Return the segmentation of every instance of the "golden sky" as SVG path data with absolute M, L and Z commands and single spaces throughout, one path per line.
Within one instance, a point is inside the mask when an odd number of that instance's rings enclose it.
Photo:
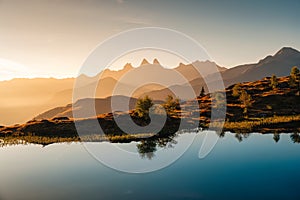
M 290 46 L 300 50 L 300 30 L 298 13 L 300 9 L 299 1 L 234 1 L 192 1 L 167 0 L 153 1 L 121 0 L 103 1 L 89 0 L 85 1 L 77 0 L 0 0 L 0 80 L 16 77 L 66 77 L 75 76 L 84 60 L 96 46 L 107 38 L 113 35 L 129 29 L 150 26 L 169 28 L 185 33 L 199 42 L 207 51 L 213 60 L 221 66 L 230 67 L 240 64 L 255 62 L 267 55 L 273 54 L 283 46 Z M 149 54 L 149 62 L 155 55 L 163 65 L 174 66 L 178 60 L 165 59 L 165 56 Z M 140 62 L 142 58 L 129 61 L 135 65 Z M 121 65 L 124 59 L 114 64 Z

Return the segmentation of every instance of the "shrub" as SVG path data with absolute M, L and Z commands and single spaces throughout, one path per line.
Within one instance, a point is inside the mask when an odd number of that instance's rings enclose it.
M 168 115 L 172 115 L 176 113 L 174 112 L 180 108 L 179 99 L 177 98 L 172 97 L 174 96 L 168 95 L 164 104 L 163 105 L 163 106 L 165 109 Z
M 278 82 L 277 77 L 273 74 L 270 80 L 270 85 L 273 89 L 277 88 L 278 84 Z
M 241 90 L 240 86 L 239 82 L 237 85 L 236 83 L 232 90 L 232 96 L 237 97 L 239 97 L 241 91 L 239 90 Z
M 272 110 L 272 106 L 270 105 L 266 105 L 266 107 L 268 110 Z
M 144 118 L 148 119 L 149 117 L 149 109 L 153 106 L 153 102 L 151 98 L 147 95 L 143 98 L 139 98 L 137 101 L 135 109 L 135 114 L 136 112 L 138 116 Z
M 244 108 L 244 112 L 246 115 L 248 111 L 248 107 L 252 105 L 252 101 L 251 103 L 252 100 L 251 95 L 250 95 L 244 90 L 242 90 L 240 95 L 239 99 L 241 102 Z
M 296 66 L 292 68 L 291 71 L 289 78 L 289 83 L 290 87 L 293 87 L 298 86 L 299 88 L 300 74 L 299 70 Z

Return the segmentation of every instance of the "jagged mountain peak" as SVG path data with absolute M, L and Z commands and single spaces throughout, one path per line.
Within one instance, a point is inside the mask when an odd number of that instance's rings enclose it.
M 260 60 L 258 64 L 266 64 L 272 62 L 276 60 L 288 60 L 298 58 L 300 58 L 300 52 L 295 49 L 294 49 L 290 47 L 283 47 L 276 53 L 272 56 L 273 55 L 269 55 L 264 58 Z
M 147 59 L 144 58 L 141 63 L 140 66 L 143 65 L 150 64 L 147 60 Z
M 156 64 L 160 65 L 160 64 L 157 58 L 156 57 L 153 61 L 153 64 Z
M 126 63 L 123 68 L 124 69 L 128 70 L 126 69 L 132 69 L 133 67 L 131 63 Z
M 290 47 L 284 47 L 280 49 L 275 55 L 275 56 L 284 55 L 299 54 L 300 54 L 300 52 L 295 49 L 294 49 Z

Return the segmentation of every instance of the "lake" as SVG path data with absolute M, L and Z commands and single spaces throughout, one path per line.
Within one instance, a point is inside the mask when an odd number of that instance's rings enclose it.
M 227 133 L 218 142 L 209 155 L 202 159 L 197 158 L 203 136 L 197 136 L 191 147 L 175 162 L 163 169 L 148 173 L 125 173 L 109 168 L 94 158 L 86 149 L 86 145 L 81 143 L 62 143 L 52 144 L 44 147 L 32 144 L 24 145 L 7 146 L 0 148 L 1 171 L 0 194 L 0 200 L 35 199 L 140 199 L 300 199 L 299 187 L 300 171 L 300 144 L 292 142 L 290 134 L 281 134 L 278 143 L 273 138 L 273 134 L 263 134 L 253 133 L 241 141 L 231 133 Z M 133 165 L 138 162 L 152 163 L 173 153 L 180 144 L 185 142 L 185 134 L 173 138 L 178 142 L 167 148 L 159 149 L 151 155 L 138 155 L 136 159 L 125 161 Z M 134 142 L 129 144 L 112 144 L 136 153 L 138 143 Z M 100 146 L 109 145 L 104 142 L 96 144 Z M 124 161 L 120 157 L 120 163 Z

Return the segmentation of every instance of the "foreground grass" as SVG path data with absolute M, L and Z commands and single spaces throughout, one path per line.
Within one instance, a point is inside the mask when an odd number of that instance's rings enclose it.
M 0 137 L 0 145 L 1 147 L 6 146 L 22 144 L 39 144 L 44 146 L 47 145 L 55 143 L 65 143 L 78 142 L 81 140 L 77 137 L 72 137 L 68 138 L 64 137 L 56 137 L 38 136 L 9 136 L 7 137 Z
M 0 147 L 13 145 L 24 144 L 37 144 L 45 146 L 48 145 L 56 143 L 63 143 L 82 142 L 100 142 L 107 141 L 115 143 L 119 142 L 122 143 L 130 142 L 135 141 L 139 141 L 144 138 L 147 138 L 153 136 L 153 134 L 136 134 L 132 135 L 128 134 L 124 135 L 111 135 L 107 136 L 103 135 L 98 135 L 94 134 L 96 135 L 88 135 L 80 137 L 58 137 L 36 136 L 29 135 L 25 136 L 7 136 L 5 137 L 1 136 L 0 139 Z
M 230 131 L 235 133 L 244 132 L 252 132 L 257 131 L 261 133 L 270 132 L 300 132 L 300 115 L 294 115 L 292 116 L 276 116 L 264 118 L 249 118 L 249 119 L 245 121 L 233 122 L 225 122 L 223 129 L 225 131 Z M 210 127 L 214 128 L 218 128 L 222 125 L 219 123 L 215 123 Z
M 82 136 L 72 135 L 70 136 L 62 134 L 57 136 L 41 135 L 36 135 L 30 132 L 23 135 L 10 135 L 0 134 L 0 147 L 4 146 L 22 144 L 39 144 L 44 146 L 55 143 L 87 142 L 101 142 L 106 141 L 114 143 L 126 143 L 134 141 L 141 141 L 146 138 L 156 137 L 161 138 L 168 137 L 171 133 L 159 134 L 148 133 L 130 134 L 115 134 L 111 133 L 106 135 L 94 134 L 90 134 Z M 229 122 L 227 120 L 224 124 L 215 122 L 216 123 L 211 124 L 210 128 L 214 129 L 223 129 L 223 131 L 229 131 L 233 133 L 249 133 L 253 132 L 266 133 L 300 133 L 300 115 L 294 115 L 292 116 L 277 116 L 262 118 L 251 118 L 241 121 L 233 122 Z M 170 127 L 165 129 L 170 130 Z

